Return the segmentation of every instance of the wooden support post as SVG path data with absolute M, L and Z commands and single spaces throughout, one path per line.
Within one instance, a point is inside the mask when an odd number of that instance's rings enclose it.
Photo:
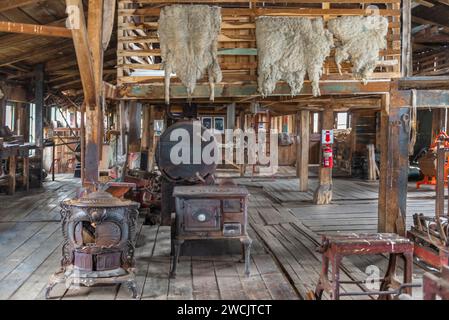
M 390 94 L 385 94 L 382 99 L 381 124 L 381 154 L 378 211 L 378 232 L 393 232 L 405 236 L 405 222 L 407 193 L 408 171 L 408 141 L 409 133 L 408 108 L 403 108 L 395 103 L 395 99 L 391 98 Z
M 231 103 L 233 104 L 227 105 L 226 113 L 227 111 L 226 124 L 226 129 L 230 129 L 234 130 L 235 129 L 236 113 L 236 107 L 235 103 Z
M 142 146 L 142 150 L 146 150 L 148 154 L 147 171 L 152 171 L 154 166 L 154 106 L 150 105 L 145 105 L 143 109 L 143 123 Z
M 26 191 L 29 191 L 29 158 L 28 156 L 24 156 L 23 159 L 23 185 Z
M 123 100 L 122 99 L 119 103 L 119 111 L 120 131 L 121 147 L 120 154 L 123 155 L 127 154 L 127 106 L 127 102 Z
M 26 142 L 29 142 L 30 130 L 30 109 L 29 104 L 24 104 L 22 105 L 22 109 L 21 124 L 20 122 L 21 129 L 20 131 L 24 138 L 25 143 Z
M 13 155 L 9 157 L 9 180 L 8 193 L 9 195 L 13 195 L 15 193 L 16 187 L 16 173 L 17 161 L 17 157 Z
M 140 140 L 141 128 L 141 111 L 142 107 L 141 103 L 138 103 L 134 101 L 131 101 L 129 107 L 129 115 L 128 113 L 129 118 L 128 135 L 128 152 L 131 153 L 140 152 L 141 138 Z
M 4 97 L 4 98 L 0 100 L 0 127 L 4 126 L 5 124 L 5 115 L 6 109 L 7 97 Z
M 44 64 L 39 64 L 34 68 L 35 76 L 35 113 L 34 117 L 35 121 L 35 130 L 34 134 L 35 140 L 37 156 L 39 159 L 40 168 L 39 173 L 39 185 L 42 185 L 43 179 L 42 175 L 43 163 L 43 116 L 44 94 Z
M 446 114 L 445 113 L 445 109 L 435 108 L 431 109 L 432 115 L 432 124 L 431 141 L 433 142 L 437 135 L 442 131 L 444 127 L 446 122 L 445 119 Z
M 15 135 L 20 135 L 20 125 L 21 113 L 20 109 L 21 109 L 20 103 L 15 103 L 14 106 L 14 110 L 13 129 L 14 129 L 13 131 Z
M 99 170 L 98 165 L 101 157 L 102 137 L 102 121 L 103 105 L 104 100 L 101 96 L 103 92 L 103 41 L 103 32 L 105 20 L 103 18 L 103 14 L 104 4 L 103 0 L 89 0 L 88 15 L 88 24 L 86 27 L 83 5 L 80 0 L 66 0 L 69 16 L 69 23 L 71 30 L 83 87 L 86 120 L 85 127 L 86 142 L 85 147 L 83 185 L 92 185 L 98 182 L 99 176 Z M 110 22 L 111 19 L 105 19 Z
M 297 175 L 299 178 L 299 190 L 303 192 L 308 192 L 309 158 L 309 142 L 310 138 L 309 136 L 310 112 L 307 110 L 303 110 L 296 113 L 296 123 L 297 137 L 296 141 L 297 145 L 296 163 Z
M 402 77 L 409 77 L 413 75 L 412 55 L 411 28 L 412 27 L 411 0 L 402 0 L 402 33 L 401 37 L 402 43 L 401 69 Z
M 319 185 L 316 190 L 314 194 L 314 203 L 319 205 L 326 204 L 330 203 L 332 199 L 332 168 L 326 168 L 322 167 L 321 162 L 322 152 L 320 149 L 320 157 L 319 180 Z M 331 107 L 329 105 L 323 112 L 322 130 L 326 130 L 333 129 L 335 120 L 334 117 L 334 113 Z
M 245 131 L 245 113 L 242 109 L 239 114 L 239 128 L 243 131 Z M 239 165 L 239 173 L 242 178 L 245 174 L 246 169 L 246 165 L 244 163 Z
M 34 134 L 35 140 L 36 145 L 41 148 L 43 147 L 43 116 L 44 94 L 44 67 L 41 63 L 35 67 L 35 118 L 35 130 Z
M 150 131 L 151 113 L 151 106 L 148 104 L 146 104 L 142 106 L 142 112 L 143 116 L 142 123 L 142 135 L 141 146 L 141 150 L 149 152 L 150 148 Z
M 148 156 L 148 162 L 149 160 L 148 167 L 148 171 L 152 171 L 154 170 L 155 162 L 155 154 L 156 150 L 155 135 L 154 125 L 155 115 L 155 106 L 151 105 L 153 106 L 150 106 L 150 122 L 149 124 L 150 128 L 150 132 L 149 136 L 150 140 L 149 143 L 150 151 L 151 151 Z

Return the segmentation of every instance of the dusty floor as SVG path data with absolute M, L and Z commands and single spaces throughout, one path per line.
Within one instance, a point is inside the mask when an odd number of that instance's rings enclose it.
M 320 234 L 337 231 L 360 231 L 375 232 L 377 224 L 377 183 L 339 178 L 334 179 L 334 200 L 330 206 L 315 206 L 311 204 L 311 194 L 316 181 L 312 178 L 310 192 L 302 193 L 295 190 L 299 181 L 292 176 L 293 168 L 283 168 L 278 178 L 249 177 L 237 179 L 239 183 L 247 186 L 251 193 L 249 211 L 250 235 L 254 241 L 252 255 L 251 276 L 247 279 L 243 274 L 243 266 L 239 255 L 181 256 L 177 279 L 168 279 L 170 260 L 170 231 L 168 227 L 148 226 L 140 224 L 136 250 L 137 266 L 137 280 L 142 299 L 300 299 L 315 288 L 321 268 L 321 257 L 315 250 L 320 240 Z M 66 175 L 59 175 L 55 182 L 46 182 L 44 188 L 26 193 L 19 192 L 12 196 L 0 195 L 0 299 L 42 299 L 49 276 L 58 269 L 62 238 L 59 221 L 59 202 L 75 195 L 80 182 Z M 127 288 L 117 285 L 89 288 L 67 288 L 60 284 L 52 291 L 52 297 L 66 299 L 130 299 Z M 342 280 L 366 279 L 365 269 L 370 265 L 375 265 L 384 273 L 388 261 L 384 255 L 377 256 L 344 258 Z M 408 216 L 417 211 L 432 214 L 434 204 L 433 193 L 429 188 L 417 192 L 410 183 Z M 420 284 L 423 270 L 415 264 L 414 281 Z M 359 286 L 346 284 L 341 287 L 343 292 L 361 290 Z M 414 289 L 414 297 L 421 298 L 421 288 Z M 235 175 L 223 171 L 221 175 Z M 368 297 L 353 297 L 358 300 Z

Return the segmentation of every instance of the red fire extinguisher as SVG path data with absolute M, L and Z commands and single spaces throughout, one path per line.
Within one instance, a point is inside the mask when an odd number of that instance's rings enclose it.
M 333 151 L 331 145 L 324 145 L 323 148 L 322 164 L 324 168 L 333 168 Z

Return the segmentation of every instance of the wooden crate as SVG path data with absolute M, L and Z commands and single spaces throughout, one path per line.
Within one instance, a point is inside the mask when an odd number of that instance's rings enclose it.
M 388 79 L 400 77 L 400 57 L 401 53 L 400 26 L 400 0 L 385 0 L 380 3 L 366 0 L 350 0 L 322 2 L 314 0 L 303 0 L 273 1 L 269 2 L 236 0 L 232 1 L 196 0 L 198 1 L 174 0 L 159 1 L 151 0 L 119 0 L 118 21 L 118 84 L 123 85 L 151 83 L 155 85 L 163 85 L 163 76 L 133 75 L 133 70 L 161 70 L 159 43 L 157 32 L 159 14 L 161 6 L 177 3 L 196 3 L 218 5 L 222 7 L 222 29 L 219 38 L 219 53 L 220 65 L 223 72 L 223 84 L 253 83 L 257 82 L 257 54 L 255 32 L 255 18 L 262 15 L 287 16 L 321 17 L 326 21 L 339 16 L 368 15 L 372 13 L 367 7 L 372 4 L 377 5 L 380 14 L 389 18 L 388 47 L 380 53 L 384 60 L 376 69 L 371 78 L 376 79 Z M 349 63 L 343 64 L 343 75 L 338 74 L 333 51 L 325 64 L 322 80 L 354 80 Z M 197 83 L 207 83 L 207 78 L 201 80 Z M 172 82 L 180 82 L 175 77 Z

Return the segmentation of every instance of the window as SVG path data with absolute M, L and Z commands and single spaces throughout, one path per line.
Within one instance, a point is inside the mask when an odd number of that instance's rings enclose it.
M 347 112 L 339 112 L 341 113 L 337 113 L 337 129 L 347 129 L 348 127 L 348 116 Z
M 313 124 L 312 133 L 319 133 L 319 113 L 313 113 L 313 118 L 312 116 Z
M 13 103 L 7 102 L 5 110 L 5 125 L 10 128 L 11 131 L 14 131 L 15 127 L 14 129 L 15 106 Z

